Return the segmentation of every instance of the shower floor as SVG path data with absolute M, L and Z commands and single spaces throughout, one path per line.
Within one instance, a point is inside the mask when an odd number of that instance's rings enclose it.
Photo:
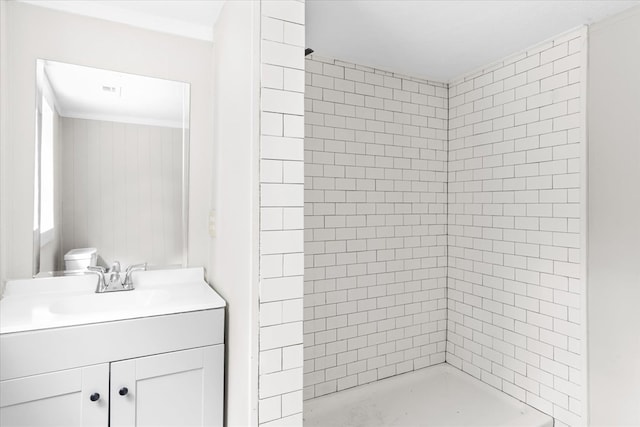
M 304 427 L 327 427 L 352 426 L 356 427 L 391 426 L 527 426 L 553 427 L 553 418 L 497 390 L 469 375 L 443 362 L 438 365 L 306 401 L 304 405 Z

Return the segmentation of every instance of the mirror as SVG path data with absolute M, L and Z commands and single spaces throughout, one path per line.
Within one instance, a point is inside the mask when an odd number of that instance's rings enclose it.
M 97 264 L 108 266 L 117 260 L 124 266 L 142 262 L 164 267 L 186 265 L 187 255 L 187 227 L 189 123 L 189 84 L 185 83 L 39 59 L 37 63 L 37 83 L 34 198 L 34 275 L 47 275 L 54 271 L 74 270 L 74 249 L 95 248 Z

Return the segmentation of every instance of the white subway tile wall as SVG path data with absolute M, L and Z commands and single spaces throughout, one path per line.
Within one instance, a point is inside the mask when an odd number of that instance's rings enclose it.
M 447 85 L 412 78 L 357 65 L 311 56 L 306 62 L 304 169 L 304 231 L 305 235 L 304 308 L 304 397 L 309 399 L 445 361 L 446 326 L 447 142 L 448 96 Z
M 582 425 L 583 367 L 583 283 L 580 276 L 581 225 L 582 217 L 581 183 L 584 124 L 583 100 L 585 83 L 582 69 L 586 31 L 580 30 L 566 34 L 451 84 L 449 94 L 448 307 L 447 362 L 516 398 L 556 418 L 556 424 Z
M 260 219 L 259 396 L 258 419 L 261 426 L 290 425 L 302 425 L 303 377 L 303 308 L 304 240 L 303 236 L 304 182 L 303 142 L 304 134 L 304 83 L 305 5 L 303 1 L 289 0 L 276 1 L 261 0 L 261 52 L 260 165 Z

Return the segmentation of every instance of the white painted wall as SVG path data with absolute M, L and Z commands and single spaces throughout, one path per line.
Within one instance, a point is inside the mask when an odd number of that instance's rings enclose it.
M 183 258 L 182 207 L 183 129 L 128 123 L 61 117 L 61 171 L 62 181 L 56 199 L 62 204 L 61 217 L 62 251 L 58 259 L 60 265 L 64 254 L 73 248 L 96 247 L 101 261 L 109 265 L 118 260 L 124 266 L 144 262 L 160 266 L 181 265 Z
M 7 37 L 7 80 L 2 81 L 3 102 L 7 101 L 11 108 L 2 110 L 7 134 L 2 143 L 3 197 L 7 204 L 0 234 L 1 245 L 12 248 L 1 256 L 6 263 L 5 279 L 30 277 L 32 269 L 32 251 L 33 171 L 35 88 L 36 59 L 41 58 L 185 82 L 191 84 L 191 127 L 189 209 L 189 264 L 207 266 L 209 261 L 208 212 L 210 204 L 211 166 L 213 133 L 212 116 L 212 43 L 158 33 L 111 22 L 64 13 L 17 2 L 2 2 L 8 13 L 6 25 Z
M 8 119 L 7 115 L 9 103 L 7 94 L 8 90 L 7 65 L 8 56 L 7 33 L 7 22 L 8 2 L 0 1 L 0 233 L 4 236 L 7 229 L 8 201 L 6 192 L 7 170 L 5 163 L 2 159 L 5 159 L 7 155 L 7 123 Z M 8 239 L 0 237 L 0 295 L 2 294 L 6 282 L 7 272 L 7 247 Z
M 588 298 L 589 404 L 591 425 L 640 425 L 640 311 L 638 306 L 640 302 L 640 7 L 597 24 L 590 28 L 589 51 L 589 87 L 588 98 L 589 162 L 588 201 L 589 207 L 588 250 Z
M 257 63 L 259 44 L 257 40 L 259 33 L 259 3 L 227 1 L 224 6 L 215 27 L 214 57 L 215 67 L 215 159 L 214 196 L 217 231 L 212 243 L 213 267 L 209 274 L 214 286 L 227 302 L 226 361 L 226 417 L 228 426 L 240 426 L 257 425 L 258 361 L 257 356 L 258 328 L 257 259 L 258 179 L 257 168 L 258 150 L 257 121 L 259 82 Z

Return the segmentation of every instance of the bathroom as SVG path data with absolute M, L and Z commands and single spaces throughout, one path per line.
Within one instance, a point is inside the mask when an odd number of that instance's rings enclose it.
M 168 355 L 172 352 L 216 347 L 215 398 L 202 397 L 203 413 L 215 406 L 213 418 L 201 423 L 177 419 L 179 425 L 640 425 L 640 377 L 637 303 L 640 299 L 640 222 L 638 102 L 640 95 L 640 6 L 638 2 L 536 2 L 228 1 L 218 2 L 74 2 L 0 1 L 0 284 L 2 307 L 0 417 L 18 407 L 10 382 L 52 373 L 54 369 L 4 376 L 43 359 L 34 349 L 49 344 L 53 355 L 68 343 L 77 358 L 92 353 L 84 341 L 35 341 L 22 353 L 6 343 L 41 331 L 8 332 L 3 329 L 13 309 L 14 293 L 35 283 L 81 282 L 96 302 L 139 295 L 156 279 L 190 274 L 217 292 L 216 303 L 166 326 L 166 336 L 141 341 L 150 348 L 124 354 L 110 347 L 121 337 L 85 341 L 105 344 L 111 358 L 95 358 L 113 384 L 118 364 L 143 355 Z M 30 279 L 36 274 L 62 268 L 61 250 L 55 267 L 41 266 L 34 237 L 35 149 L 38 59 L 187 84 L 189 89 L 183 116 L 181 255 L 164 264 L 149 255 L 110 253 L 99 245 L 74 243 L 74 247 L 94 246 L 106 265 L 148 263 L 148 272 L 133 272 L 134 291 L 94 295 L 96 275 Z M 113 410 L 117 399 L 137 399 L 130 385 L 125 397 L 116 389 L 94 402 L 88 389 L 72 395 L 85 405 L 97 403 L 104 415 L 76 425 L 132 425 Z M 150 305 L 140 319 L 164 319 Z M 111 201 L 126 210 L 132 198 Z M 42 331 L 63 331 L 49 323 Z

